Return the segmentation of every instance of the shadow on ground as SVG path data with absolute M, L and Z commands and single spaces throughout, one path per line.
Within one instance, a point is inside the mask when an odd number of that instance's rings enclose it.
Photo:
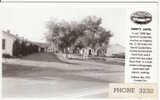
M 3 73 L 3 77 L 7 77 L 20 78 L 26 79 L 43 80 L 51 80 L 60 79 L 70 81 L 70 80 L 79 81 L 101 82 L 105 82 L 109 83 L 114 82 L 114 83 L 116 82 L 120 82 L 120 80 L 117 80 L 113 81 L 112 77 L 110 81 L 110 78 L 98 78 L 96 77 L 96 73 L 103 73 L 101 74 L 108 73 L 118 73 L 119 71 L 115 72 L 117 71 L 111 71 L 113 72 L 109 71 L 109 72 L 102 70 L 95 69 L 89 70 L 84 70 L 86 69 L 82 70 L 83 69 L 77 70 L 67 70 L 63 69 L 65 70 L 55 68 L 45 67 L 39 67 L 29 66 L 15 65 L 7 64 L 3 64 L 2 71 L 3 69 L 2 75 Z M 88 72 L 88 71 L 94 74 L 94 77 L 93 75 L 91 76 L 84 76 L 83 73 L 81 74 L 76 74 L 78 73 L 84 72 Z
M 95 56 L 91 57 L 91 56 L 86 59 L 82 59 L 82 57 L 80 56 L 75 58 L 70 58 L 70 60 L 84 61 L 94 61 L 94 62 L 106 64 L 111 65 L 121 65 L 125 66 L 125 59 L 121 58 L 117 58 L 105 57 L 99 57 Z
M 34 53 L 36 54 L 32 54 L 27 56 L 21 57 L 21 59 L 26 60 L 38 61 L 49 62 L 55 62 L 69 64 L 77 65 L 77 63 L 73 63 L 65 61 L 64 61 L 60 59 L 59 58 L 56 54 L 52 53 Z

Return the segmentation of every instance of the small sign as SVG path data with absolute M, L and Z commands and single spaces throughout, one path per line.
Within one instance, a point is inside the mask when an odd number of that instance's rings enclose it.
M 113 83 L 115 84 L 110 84 L 109 87 L 109 97 L 114 98 L 156 98 L 158 97 L 157 92 L 157 84 L 143 84 L 145 83 L 141 84 L 140 83 L 136 84 L 128 84 L 130 83 L 123 84 Z

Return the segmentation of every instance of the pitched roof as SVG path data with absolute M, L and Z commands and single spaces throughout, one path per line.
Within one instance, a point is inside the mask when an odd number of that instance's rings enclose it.
M 20 38 L 19 37 L 10 33 L 10 31 L 2 31 L 3 34 L 7 34 L 7 35 L 16 39 Z
M 32 44 L 33 42 L 33 44 L 38 46 L 42 48 L 46 48 L 50 45 L 46 43 L 36 42 L 31 41 Z
M 3 34 L 7 34 L 7 35 L 12 37 L 16 39 L 22 40 L 27 42 L 38 46 L 42 48 L 46 48 L 50 45 L 46 43 L 37 42 L 26 40 L 23 39 L 25 38 L 21 39 L 23 38 L 16 36 L 18 35 L 11 34 L 10 31 L 6 30 L 8 31 L 2 31 Z

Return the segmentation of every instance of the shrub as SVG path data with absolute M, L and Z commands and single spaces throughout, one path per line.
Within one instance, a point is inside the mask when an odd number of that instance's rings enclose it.
M 8 54 L 2 54 L 2 57 L 5 58 L 10 58 L 13 57 Z
M 112 57 L 115 58 L 125 58 L 125 54 L 123 53 L 119 53 L 121 54 L 113 54 Z
M 21 52 L 21 45 L 19 41 L 20 40 L 16 40 L 13 45 L 13 55 L 17 57 L 20 56 Z

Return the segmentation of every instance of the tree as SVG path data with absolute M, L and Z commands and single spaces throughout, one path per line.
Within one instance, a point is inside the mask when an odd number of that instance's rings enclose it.
M 92 16 L 88 16 L 80 22 L 73 22 L 69 23 L 65 21 L 64 20 L 60 22 L 52 21 L 47 22 L 47 27 L 48 31 L 46 35 L 46 38 L 48 42 L 50 42 L 54 43 L 59 50 L 64 51 L 65 51 L 66 48 L 79 48 L 88 47 L 95 48 L 96 44 L 98 44 L 101 46 L 104 44 L 108 45 L 109 41 L 109 38 L 112 36 L 110 31 L 106 31 L 102 26 L 100 26 L 102 22 L 102 20 L 100 17 Z
M 26 44 L 26 41 L 22 41 L 21 46 L 21 54 L 22 56 L 26 56 L 28 53 L 29 55 L 27 46 Z
M 13 47 L 13 56 L 17 56 L 16 57 L 20 56 L 22 48 L 19 40 L 17 38 L 14 42 Z
M 95 48 L 96 44 L 100 44 L 98 45 L 102 46 L 102 44 L 108 45 L 109 41 L 109 39 L 112 35 L 110 31 L 106 31 L 102 26 L 100 26 L 102 22 L 102 19 L 99 17 L 93 16 L 89 16 L 87 17 L 83 20 L 82 21 L 81 23 L 84 25 L 85 25 L 86 29 L 85 27 L 84 33 L 82 37 L 79 37 L 78 41 L 81 41 L 84 46 L 84 47 L 88 47 Z

